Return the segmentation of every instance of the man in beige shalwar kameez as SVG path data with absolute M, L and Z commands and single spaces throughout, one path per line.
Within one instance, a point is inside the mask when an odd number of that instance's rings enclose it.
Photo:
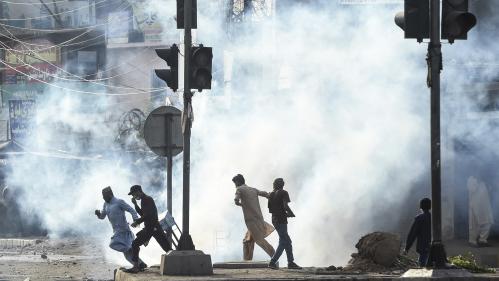
M 275 251 L 273 247 L 265 239 L 274 229 L 272 225 L 264 221 L 260 207 L 258 196 L 268 197 L 268 193 L 248 186 L 245 183 L 244 177 L 238 173 L 232 180 L 236 186 L 235 204 L 242 207 L 245 222 L 248 230 L 243 241 L 243 252 L 244 260 L 252 260 L 253 256 L 254 244 L 258 245 L 271 257 L 274 255 Z

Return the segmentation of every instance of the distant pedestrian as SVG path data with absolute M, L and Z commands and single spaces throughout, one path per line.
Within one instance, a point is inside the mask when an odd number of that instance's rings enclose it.
M 423 198 L 420 202 L 420 208 L 423 212 L 416 216 L 407 237 L 405 251 L 404 249 L 404 254 L 407 254 L 415 240 L 417 240 L 416 245 L 416 251 L 419 255 L 418 261 L 420 266 L 423 267 L 427 265 L 428 258 L 430 249 L 431 237 L 431 215 L 430 211 L 431 207 L 431 200 L 428 198 Z
M 129 205 L 122 200 L 115 197 L 110 186 L 108 186 L 102 190 L 102 195 L 105 202 L 103 206 L 102 210 L 95 210 L 95 215 L 101 220 L 107 217 L 113 229 L 113 234 L 109 247 L 114 250 L 123 253 L 127 261 L 133 264 L 132 257 L 132 243 L 135 237 L 130 229 L 126 219 L 125 212 L 129 212 L 131 215 L 134 221 L 139 218 L 136 211 Z M 143 261 L 139 260 L 139 267 L 142 269 L 148 267 Z
M 467 185 L 469 196 L 469 243 L 474 246 L 483 247 L 490 246 L 488 239 L 491 227 L 494 222 L 489 194 L 485 183 L 472 176 L 468 180 Z
M 244 177 L 240 174 L 237 174 L 232 180 L 236 187 L 236 192 L 234 201 L 236 205 L 242 207 L 245 223 L 248 229 L 244 239 L 243 240 L 243 256 L 244 260 L 252 260 L 253 256 L 254 244 L 258 245 L 271 257 L 274 255 L 275 251 L 271 244 L 264 239 L 273 232 L 274 228 L 269 224 L 264 221 L 259 202 L 259 196 L 268 198 L 268 193 L 246 185 Z
M 283 178 L 276 178 L 273 184 L 273 192 L 269 193 L 268 206 L 269 210 L 272 215 L 272 222 L 279 236 L 279 242 L 276 251 L 269 264 L 269 268 L 278 269 L 277 262 L 285 249 L 286 252 L 289 269 L 301 269 L 301 267 L 294 263 L 294 259 L 292 247 L 292 241 L 289 236 L 287 228 L 288 224 L 287 217 L 296 217 L 288 205 L 290 198 L 288 192 L 283 189 L 285 184 Z
M 139 256 L 140 246 L 147 244 L 151 237 L 154 237 L 163 250 L 167 252 L 171 250 L 171 246 L 169 245 L 167 236 L 159 224 L 157 209 L 154 200 L 143 192 L 140 185 L 135 185 L 130 188 L 130 192 L 127 194 L 133 196 L 132 201 L 136 210 L 141 217 L 130 226 L 135 227 L 144 222 L 144 228 L 138 232 L 136 238 L 132 244 L 132 259 L 134 266 L 126 271 L 130 273 L 137 273 L 141 270 L 139 262 L 140 261 Z M 141 207 L 138 206 L 136 200 L 141 200 Z

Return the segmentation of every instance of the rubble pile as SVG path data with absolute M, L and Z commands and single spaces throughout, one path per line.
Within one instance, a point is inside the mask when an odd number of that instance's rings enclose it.
M 338 269 L 344 272 L 369 272 L 392 273 L 398 273 L 417 266 L 417 262 L 408 258 L 400 254 L 401 241 L 399 235 L 385 232 L 373 232 L 362 237 L 356 245 L 358 252 L 351 255 L 352 259 L 349 261 L 348 265 L 343 268 Z M 330 270 L 334 270 L 334 267 L 330 267 Z

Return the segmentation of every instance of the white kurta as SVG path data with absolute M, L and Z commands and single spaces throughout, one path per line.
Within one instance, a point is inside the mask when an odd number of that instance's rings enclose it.
M 474 177 L 470 177 L 468 180 L 467 186 L 469 193 L 469 216 L 470 242 L 475 243 L 476 239 L 486 243 L 490 229 L 490 227 L 493 223 L 493 214 L 488 191 L 485 184 Z
M 252 236 L 255 241 L 258 241 L 263 239 L 272 233 L 274 229 L 273 226 L 265 222 L 263 218 L 259 202 L 258 196 L 265 196 L 267 193 L 259 190 L 255 188 L 250 187 L 246 185 L 244 185 L 237 187 L 235 198 L 240 200 L 246 225 Z

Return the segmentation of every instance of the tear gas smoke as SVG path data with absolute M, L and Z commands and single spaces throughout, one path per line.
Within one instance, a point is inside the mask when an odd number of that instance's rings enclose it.
M 280 6 L 277 17 L 271 20 L 232 24 L 230 37 L 226 32 L 226 13 L 218 1 L 198 0 L 198 19 L 197 42 L 214 48 L 219 55 L 214 59 L 227 58 L 224 75 L 231 80 L 214 85 L 213 91 L 196 94 L 194 98 L 195 121 L 193 125 L 191 165 L 191 233 L 197 248 L 211 254 L 214 261 L 240 259 L 245 228 L 241 210 L 233 204 L 234 188 L 230 178 L 237 173 L 242 173 L 250 186 L 270 191 L 274 177 L 284 177 L 297 218 L 290 219 L 289 225 L 297 262 L 307 266 L 342 264 L 347 261 L 357 239 L 367 232 L 375 230 L 399 231 L 400 213 L 408 209 L 410 213 L 416 213 L 418 198 L 410 197 L 417 182 L 429 197 L 428 181 L 420 180 L 428 177 L 429 161 L 429 91 L 426 87 L 426 46 L 403 38 L 403 34 L 393 22 L 393 16 L 403 5 L 342 6 L 336 1 L 309 1 L 307 5 Z M 96 220 L 92 210 L 102 204 L 100 189 L 110 184 L 118 197 L 124 198 L 130 184 L 141 183 L 147 188 L 149 179 L 143 166 L 132 166 L 127 156 L 114 151 L 100 160 L 82 162 L 55 159 L 21 158 L 14 160 L 9 184 L 24 189 L 22 203 L 26 209 L 37 212 L 52 235 L 71 233 L 94 235 L 105 242 L 111 234 L 109 225 Z M 105 111 L 111 107 L 105 100 L 98 100 L 90 107 L 75 94 L 51 93 L 47 101 L 38 105 L 36 132 L 29 145 L 44 151 L 53 149 L 56 142 L 71 151 L 91 151 L 113 146 L 113 127 L 104 121 Z M 174 173 L 174 216 L 181 223 L 181 166 L 179 162 Z M 174 15 L 174 1 L 152 0 L 151 7 L 169 23 Z M 456 43 L 449 51 L 449 56 L 461 57 L 463 50 L 471 45 L 470 41 Z M 148 247 L 152 263 L 159 263 L 159 246 Z M 270 221 L 265 200 L 261 204 L 266 220 Z M 455 82 L 454 77 L 444 72 L 443 80 Z M 158 195 L 156 199 L 164 206 L 165 194 Z M 261 250 L 257 250 L 255 259 L 266 258 Z M 87 134 L 87 141 L 83 143 L 77 133 Z M 60 126 L 67 128 L 72 134 L 61 133 Z M 272 234 L 271 241 L 276 244 L 276 234 Z M 165 23 L 169 31 L 175 27 Z

